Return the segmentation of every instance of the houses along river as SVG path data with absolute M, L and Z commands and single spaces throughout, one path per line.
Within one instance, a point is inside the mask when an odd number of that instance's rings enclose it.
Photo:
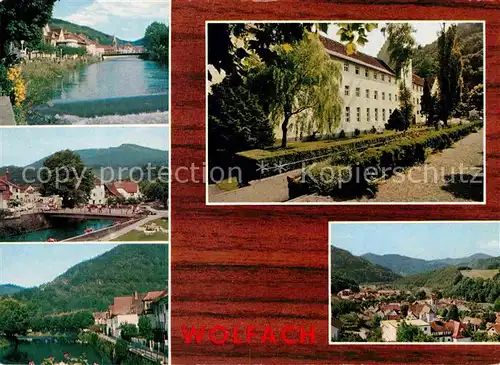
M 85 66 L 67 74 L 53 83 L 48 102 L 34 107 L 35 111 L 50 119 L 52 123 L 67 124 L 164 123 L 168 122 L 168 95 L 169 77 L 167 68 L 156 62 L 143 60 L 136 56 L 121 56 L 114 58 L 108 58 L 103 61 Z M 37 123 L 34 119 L 27 123 Z

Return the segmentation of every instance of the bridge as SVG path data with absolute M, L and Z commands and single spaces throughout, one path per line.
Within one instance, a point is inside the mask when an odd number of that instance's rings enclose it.
M 62 218 L 89 219 L 100 219 L 111 218 L 117 219 L 134 218 L 139 217 L 146 214 L 146 212 L 131 211 L 133 209 L 119 208 L 103 208 L 99 210 L 95 208 L 90 210 L 85 208 L 77 208 L 73 209 L 47 210 L 42 211 L 42 213 L 51 217 Z
M 120 53 L 116 52 L 114 53 L 107 53 L 102 55 L 103 59 L 111 58 L 128 57 L 136 57 L 141 58 L 139 57 L 144 57 L 148 54 L 144 53 Z

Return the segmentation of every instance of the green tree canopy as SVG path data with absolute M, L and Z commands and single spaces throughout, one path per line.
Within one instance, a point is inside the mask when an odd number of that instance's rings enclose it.
M 23 335 L 27 332 L 29 325 L 30 313 L 26 305 L 13 299 L 8 298 L 6 299 L 0 300 L 0 333 L 4 333 L 8 337 L 13 337 L 16 335 Z
M 458 308 L 457 307 L 456 305 L 452 305 L 449 309 L 447 314 L 446 317 L 447 320 L 451 320 L 460 321 Z
M 152 339 L 153 337 L 153 332 L 151 322 L 148 316 L 143 315 L 139 317 L 138 328 L 138 332 L 139 336 L 144 338 L 147 339 Z
M 144 44 L 147 52 L 151 60 L 158 61 L 165 65 L 168 64 L 169 52 L 169 28 L 166 24 L 158 22 L 153 22 L 146 30 L 144 40 Z
M 26 47 L 33 49 L 37 47 L 41 43 L 42 37 L 42 28 L 48 23 L 52 16 L 52 11 L 56 0 L 4 0 L 0 2 L 0 62 L 7 54 L 7 47 L 12 42 L 19 46 L 24 40 Z
M 269 91 L 269 95 L 264 95 L 269 102 L 270 115 L 272 122 L 281 123 L 282 137 L 282 147 L 286 147 L 288 129 L 291 118 L 295 116 L 298 129 L 310 132 L 314 130 L 331 132 L 340 124 L 341 110 L 343 102 L 339 92 L 342 79 L 340 65 L 327 55 L 317 35 L 309 33 L 302 40 L 289 44 L 276 46 L 278 57 L 270 66 L 262 62 L 252 77 L 255 84 L 259 85 L 260 89 Z
M 123 340 L 127 341 L 131 341 L 132 337 L 137 337 L 139 334 L 137 325 L 125 323 L 127 324 L 122 324 L 120 327 L 120 336 Z
M 404 321 L 398 326 L 396 335 L 397 339 L 397 342 L 435 342 L 431 335 L 426 335 L 421 328 L 410 325 Z
M 388 49 L 390 60 L 394 65 L 395 72 L 397 78 L 401 77 L 401 71 L 405 69 L 409 64 L 414 53 L 416 42 L 414 37 L 415 29 L 410 23 L 389 23 L 386 27 L 382 28 L 382 32 L 387 35 L 387 38 L 389 42 Z
M 40 191 L 43 196 L 58 195 L 63 199 L 62 206 L 71 208 L 79 204 L 88 202 L 90 193 L 94 186 L 94 177 L 91 169 L 86 168 L 80 156 L 69 150 L 58 152 L 47 158 L 44 162 L 40 175 L 42 183 Z

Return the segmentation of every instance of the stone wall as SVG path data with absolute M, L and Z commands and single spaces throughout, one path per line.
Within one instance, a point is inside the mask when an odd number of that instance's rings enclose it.
M 89 233 L 63 240 L 63 242 L 84 242 L 97 241 L 107 236 L 112 233 L 116 232 L 144 218 L 143 217 L 135 219 L 130 220 L 105 228 Z
M 37 213 L 35 214 L 26 214 L 16 218 L 12 218 L 0 220 L 0 241 L 2 237 L 6 237 L 44 229 L 52 228 L 52 222 L 42 213 Z

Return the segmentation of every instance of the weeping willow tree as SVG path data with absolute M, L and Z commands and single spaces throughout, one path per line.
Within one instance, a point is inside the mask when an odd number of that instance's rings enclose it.
M 340 123 L 343 102 L 340 93 L 340 87 L 342 80 L 340 64 L 330 59 L 317 35 L 309 32 L 299 41 L 276 46 L 275 50 L 278 56 L 272 64 L 262 64 L 256 68 L 252 77 L 252 84 L 264 92 L 268 104 L 270 119 L 276 124 L 280 123 L 283 135 L 281 146 L 286 147 L 289 124 L 292 117 L 301 130 L 310 130 L 314 129 L 321 132 L 332 132 Z

